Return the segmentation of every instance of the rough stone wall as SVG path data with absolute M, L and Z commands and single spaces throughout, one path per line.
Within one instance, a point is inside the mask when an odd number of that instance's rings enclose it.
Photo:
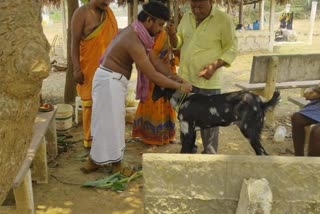
M 320 158 L 290 157 L 268 156 L 270 157 L 244 156 L 236 155 L 232 156 L 228 155 L 205 155 L 197 154 L 193 155 L 169 154 L 143 154 L 144 193 L 145 213 L 175 213 L 228 214 L 232 214 L 236 213 L 237 205 L 239 199 L 241 187 L 244 180 L 250 178 L 259 179 L 264 178 L 268 180 L 272 193 L 273 199 L 271 214 L 308 213 L 320 213 L 320 196 L 319 192 L 320 186 Z
M 238 40 L 238 44 L 239 50 L 241 52 L 260 51 L 263 50 L 267 51 L 269 46 L 269 32 L 265 30 L 238 30 L 237 29 L 236 34 Z
M 41 23 L 41 10 L 39 1 L 35 0 L 4 0 L 0 2 L 0 78 L 1 82 L 0 87 L 0 204 L 3 202 L 22 163 L 31 140 L 33 123 L 39 106 L 39 94 L 43 79 L 48 76 L 49 61 L 49 45 L 43 33 Z

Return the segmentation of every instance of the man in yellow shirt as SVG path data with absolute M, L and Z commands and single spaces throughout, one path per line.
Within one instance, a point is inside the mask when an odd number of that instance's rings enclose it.
M 78 83 L 77 88 L 78 93 L 81 98 L 83 110 L 83 120 L 84 142 L 84 147 L 91 148 L 92 138 L 90 129 L 91 125 L 92 103 L 92 82 L 94 74 L 99 64 L 99 60 L 109 44 L 118 31 L 117 23 L 114 15 L 112 11 L 109 7 L 110 0 L 91 0 L 85 5 L 76 10 L 73 15 L 71 25 L 71 33 L 72 37 L 71 46 L 71 51 L 73 67 L 73 75 L 76 82 Z
M 181 77 L 192 83 L 193 87 L 192 93 L 208 95 L 219 94 L 221 93 L 222 78 L 224 67 L 228 67 L 235 59 L 238 52 L 237 45 L 237 41 L 235 33 L 235 27 L 230 16 L 215 5 L 212 5 L 212 0 L 190 0 L 190 5 L 191 9 L 184 14 L 176 31 L 173 25 L 168 25 L 168 31 L 170 38 L 171 45 L 175 48 L 181 50 L 180 67 L 178 72 Z M 218 146 L 218 127 L 201 130 L 201 136 L 203 143 L 204 151 L 201 153 L 209 153 L 213 154 L 217 152 Z M 196 136 L 195 130 L 192 134 L 195 142 Z M 180 140 L 183 144 L 183 139 Z

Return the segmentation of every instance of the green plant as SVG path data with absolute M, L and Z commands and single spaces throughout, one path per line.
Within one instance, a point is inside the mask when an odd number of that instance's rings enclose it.
M 88 181 L 83 184 L 82 187 L 92 187 L 106 189 L 110 189 L 116 191 L 122 191 L 126 189 L 128 185 L 129 182 L 140 177 L 142 177 L 142 170 L 135 172 L 134 174 L 129 177 L 123 175 L 119 172 L 115 173 L 111 175 L 95 181 Z

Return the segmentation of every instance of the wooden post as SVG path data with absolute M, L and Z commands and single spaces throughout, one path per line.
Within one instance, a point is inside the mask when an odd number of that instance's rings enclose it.
M 133 20 L 137 19 L 138 11 L 138 0 L 133 0 L 133 9 L 132 7 L 133 13 L 132 12 L 133 17 Z
M 239 4 L 239 24 L 243 25 L 244 24 L 243 17 L 243 0 L 241 0 Z
M 263 0 L 261 0 L 259 4 L 259 8 L 260 20 L 259 30 L 264 30 L 264 5 L 265 1 Z
M 128 2 L 127 4 L 128 16 L 128 25 L 130 25 L 133 21 L 133 13 L 132 6 L 133 4 Z
M 53 117 L 49 124 L 49 126 L 45 136 L 45 140 L 46 138 L 48 148 L 47 148 L 50 159 L 56 158 L 58 154 L 57 140 L 56 125 L 54 117 Z
M 273 52 L 273 46 L 275 37 L 274 28 L 274 16 L 275 12 L 276 0 L 271 0 L 270 14 L 269 21 L 269 46 L 268 50 L 271 52 Z
M 179 23 L 179 14 L 180 16 L 179 4 L 178 0 L 173 0 L 174 2 L 173 6 L 174 8 L 174 23 L 175 27 L 177 27 Z
M 44 137 L 42 137 L 41 142 L 38 149 L 33 161 L 32 176 L 32 180 L 36 181 L 38 183 L 48 183 L 48 174 L 47 159 L 46 142 Z
M 270 59 L 268 66 L 267 76 L 265 89 L 264 90 L 264 94 L 266 99 L 269 100 L 271 99 L 275 90 L 276 81 L 279 68 L 279 58 L 276 56 L 272 56 Z M 268 127 L 273 127 L 274 125 L 274 111 L 268 111 L 266 114 L 266 120 L 265 125 Z
M 34 203 L 32 186 L 31 175 L 30 169 L 29 169 L 24 178 L 22 183 L 16 188 L 13 189 L 16 203 L 16 213 L 33 214 L 34 214 Z
M 312 125 L 308 125 L 310 126 L 307 126 L 303 129 L 305 129 L 305 134 L 304 145 L 309 145 L 310 135 Z
M 63 43 L 63 58 L 66 59 L 67 59 L 67 25 L 66 12 L 67 8 L 66 10 L 66 4 L 68 3 L 64 2 L 67 0 L 62 0 L 60 3 L 61 10 L 62 16 L 61 23 L 62 21 L 62 27 Z
M 313 32 L 314 28 L 314 24 L 316 13 L 317 7 L 317 3 L 316 1 L 312 1 L 312 5 L 310 19 L 310 27 L 308 35 L 308 45 L 311 45 L 312 43 Z

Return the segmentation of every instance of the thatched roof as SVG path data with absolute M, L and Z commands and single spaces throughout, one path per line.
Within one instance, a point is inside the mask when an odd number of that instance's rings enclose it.
M 229 4 L 229 3 L 233 6 L 239 5 L 241 1 L 243 1 L 243 3 L 244 5 L 258 3 L 262 0 L 214 0 L 213 1 L 223 5 Z M 50 5 L 59 6 L 61 0 L 39 0 L 41 1 L 43 5 Z M 125 5 L 127 2 L 131 2 L 134 0 L 117 0 L 118 5 L 121 6 Z M 279 4 L 283 5 L 291 2 L 291 0 L 276 0 L 278 4 Z M 178 2 L 182 4 L 189 0 L 177 0 Z M 138 3 L 142 3 L 145 1 L 141 0 L 137 0 L 140 2 Z
M 239 5 L 241 1 L 243 1 L 243 3 L 244 5 L 258 3 L 263 0 L 211 0 L 213 1 L 213 2 L 224 5 L 227 4 L 235 5 Z M 276 0 L 277 4 L 279 4 L 283 5 L 291 2 L 293 0 Z M 168 0 L 171 1 L 178 1 L 180 5 L 190 0 Z M 119 2 L 119 1 L 123 3 L 130 2 L 134 1 L 132 0 L 118 0 L 118 4 Z M 140 4 L 141 3 L 144 3 L 144 0 L 138 0 Z M 264 0 L 267 1 L 272 1 L 270 0 Z
M 262 0 L 242 0 L 244 5 L 249 4 L 259 3 Z M 239 5 L 241 1 L 241 0 L 217 0 L 218 1 L 230 2 L 232 4 L 237 4 Z M 291 2 L 291 0 L 276 0 L 277 4 L 282 4 L 280 5 L 286 4 Z
M 230 4 L 231 6 L 235 6 L 240 5 L 241 1 L 243 2 L 243 5 L 253 4 L 261 2 L 263 0 L 211 0 L 214 2 L 222 5 L 226 5 Z M 291 0 L 276 0 L 277 4 L 284 5 L 291 2 Z M 189 0 L 178 0 L 179 2 L 179 4 L 183 4 Z M 270 0 L 264 0 L 267 1 L 272 1 Z
M 63 0 L 41 0 L 40 1 L 42 4 L 43 5 L 47 6 L 52 5 L 50 6 L 55 6 L 59 7 L 60 6 L 60 2 Z M 129 2 L 133 0 L 115 0 L 119 6 L 124 6 L 126 3 L 126 1 L 130 1 Z M 84 3 L 88 2 L 88 0 L 80 0 Z M 69 1 L 71 0 L 67 0 Z M 137 0 L 139 1 L 141 1 L 139 0 Z M 144 0 L 141 0 L 142 1 Z

